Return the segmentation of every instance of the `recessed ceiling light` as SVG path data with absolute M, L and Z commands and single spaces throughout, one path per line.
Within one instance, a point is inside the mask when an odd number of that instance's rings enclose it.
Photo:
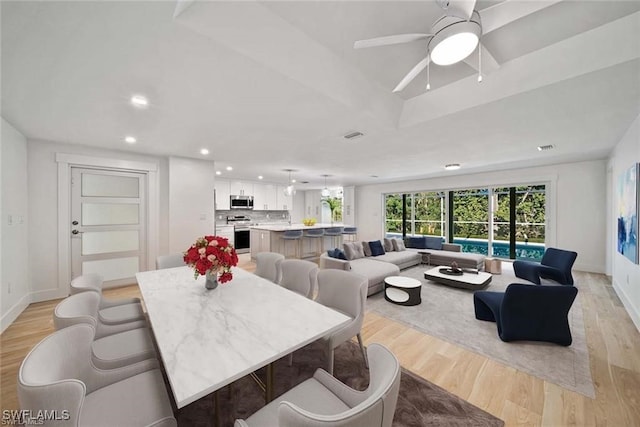
M 227 171 L 231 171 L 234 169 L 230 166 L 227 166 L 226 169 Z
M 137 142 L 136 138 L 132 136 L 126 136 L 124 140 L 125 140 L 125 142 L 129 144 L 133 144 Z
M 371 178 L 377 178 L 380 176 L 376 175 L 370 175 Z
M 460 169 L 461 165 L 456 163 L 452 164 L 448 164 L 444 166 L 445 170 L 456 170 Z
M 131 104 L 139 108 L 147 108 L 149 104 L 148 100 L 145 96 L 139 95 L 133 95 L 130 100 Z
M 200 151 L 201 154 L 203 155 L 207 155 L 209 154 L 209 150 L 205 148 L 202 148 Z
M 292 179 L 291 182 L 294 183 L 297 181 L 294 179 Z
M 216 173 L 215 171 L 216 175 L 220 175 L 223 173 L 220 171 L 216 171 Z
M 259 178 L 257 179 L 262 180 L 263 178 L 263 176 L 261 175 L 257 177 Z
M 553 149 L 555 147 L 552 145 L 542 145 L 537 147 L 538 151 L 545 151 Z

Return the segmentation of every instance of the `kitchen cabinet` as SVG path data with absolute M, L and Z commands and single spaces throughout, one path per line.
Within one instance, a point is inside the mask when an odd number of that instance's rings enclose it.
M 251 258 L 254 259 L 257 254 L 263 252 L 271 252 L 271 232 L 267 230 L 255 229 L 250 229 L 250 246 Z
M 253 189 L 254 183 L 247 181 L 230 181 L 230 194 L 232 195 L 253 196 Z
M 254 210 L 279 210 L 277 199 L 277 186 L 274 184 L 268 184 L 254 183 L 253 186 L 254 206 Z
M 215 210 L 230 210 L 230 181 L 222 179 L 215 179 L 215 185 L 214 183 L 215 193 Z
M 288 196 L 284 194 L 286 187 L 282 185 L 278 185 L 276 189 L 277 203 L 276 210 L 291 210 L 293 206 L 293 196 Z
M 310 218 L 315 218 L 319 221 L 321 221 L 322 213 L 321 190 L 309 190 L 305 192 L 305 217 Z

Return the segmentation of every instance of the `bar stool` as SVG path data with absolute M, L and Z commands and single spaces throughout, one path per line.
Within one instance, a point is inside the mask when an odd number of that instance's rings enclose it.
M 314 239 L 318 239 L 317 250 L 315 253 L 318 257 L 323 251 L 324 245 L 324 236 L 325 234 L 324 229 L 320 228 L 316 229 L 312 229 L 308 230 L 305 234 L 305 237 Z
M 338 237 L 342 237 L 344 228 L 342 227 L 334 227 L 325 230 L 325 236 L 327 236 L 331 238 L 331 244 L 333 248 L 338 247 L 339 243 L 340 243 Z
M 303 230 L 288 230 L 283 233 L 281 237 L 284 242 L 284 246 L 283 250 L 286 258 L 286 246 L 288 241 L 292 241 L 296 242 L 295 248 L 295 252 L 294 257 L 296 258 L 300 258 L 300 251 L 301 239 L 303 236 Z
M 357 227 L 344 227 L 342 234 L 345 236 L 346 241 L 348 236 L 348 241 L 353 241 L 357 240 Z

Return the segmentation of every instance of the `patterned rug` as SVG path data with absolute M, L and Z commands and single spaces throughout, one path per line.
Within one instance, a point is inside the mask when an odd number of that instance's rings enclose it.
M 439 426 L 503 426 L 504 422 L 445 390 L 403 369 L 398 401 L 393 424 L 394 427 Z M 246 418 L 264 405 L 264 396 L 261 390 L 250 377 L 244 377 L 219 392 L 220 426 L 232 426 L 235 418 Z M 323 366 L 323 352 L 317 344 L 312 344 L 294 353 L 293 366 L 288 366 L 288 357 L 281 359 L 275 363 L 275 396 L 280 395 L 294 386 L 311 377 L 317 368 Z M 364 366 L 361 352 L 355 343 L 347 342 L 336 348 L 334 373 L 339 380 L 356 389 L 362 390 L 366 388 L 368 383 L 368 371 Z M 179 410 L 177 416 L 179 426 L 213 426 L 213 396 L 207 396 Z M 258 375 L 264 378 L 264 372 L 259 371 Z

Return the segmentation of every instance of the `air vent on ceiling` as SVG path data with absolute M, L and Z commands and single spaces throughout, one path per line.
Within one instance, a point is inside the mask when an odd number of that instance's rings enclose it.
M 357 131 L 353 131 L 348 133 L 343 136 L 344 138 L 349 140 L 361 137 L 364 135 L 362 132 Z
M 547 151 L 552 149 L 555 147 L 552 145 L 542 145 L 537 147 L 538 151 Z

